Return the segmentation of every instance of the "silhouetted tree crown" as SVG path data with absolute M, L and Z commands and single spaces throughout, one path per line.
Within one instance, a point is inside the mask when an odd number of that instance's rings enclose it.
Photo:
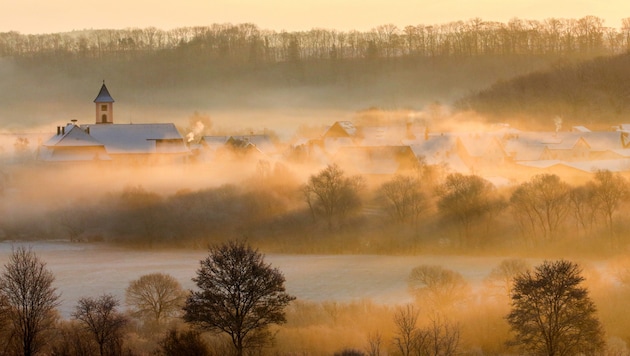
M 211 247 L 207 258 L 201 261 L 197 276 L 193 279 L 199 290 L 192 291 L 186 302 L 184 319 L 204 330 L 229 334 L 238 356 L 242 355 L 245 349 L 260 341 L 267 327 L 273 324 L 281 324 L 286 322 L 284 308 L 296 298 L 285 292 L 285 278 L 279 270 L 264 262 L 264 255 L 243 242 L 230 242 Z
M 604 346 L 602 327 L 595 314 L 597 309 L 591 300 L 585 287 L 579 285 L 585 280 L 581 275 L 581 270 L 577 264 L 563 260 L 553 262 L 547 261 L 531 270 L 516 277 L 511 296 L 511 312 L 506 317 L 515 336 L 514 343 L 529 353 L 540 355 L 571 355 L 582 354 L 589 355 L 594 354 Z

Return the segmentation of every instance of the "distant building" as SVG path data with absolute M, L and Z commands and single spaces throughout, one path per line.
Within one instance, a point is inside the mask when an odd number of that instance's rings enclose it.
M 136 124 L 114 124 L 113 105 L 114 101 L 104 82 L 94 102 L 96 106 L 96 113 L 95 124 L 77 125 L 76 120 L 64 126 L 57 127 L 57 133 L 42 145 L 38 158 L 43 161 L 52 162 L 110 161 L 132 164 L 151 164 L 184 162 L 190 153 L 184 139 L 172 123 Z

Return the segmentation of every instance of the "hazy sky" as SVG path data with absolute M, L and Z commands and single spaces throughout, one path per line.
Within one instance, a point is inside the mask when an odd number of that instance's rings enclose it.
M 163 29 L 187 26 L 208 25 L 214 23 L 237 23 L 251 22 L 264 29 L 293 31 L 306 30 L 317 27 L 329 29 L 366 31 L 379 25 L 391 23 L 400 27 L 422 24 L 436 24 L 479 17 L 485 20 L 505 22 L 514 17 L 525 19 L 566 18 L 578 18 L 588 15 L 594 15 L 606 19 L 605 26 L 619 28 L 622 18 L 630 17 L 630 1 L 622 0 L 372 0 L 169 0 L 0 0 L 0 32 L 13 31 L 24 33 L 47 33 L 86 29 L 141 27 L 154 26 Z

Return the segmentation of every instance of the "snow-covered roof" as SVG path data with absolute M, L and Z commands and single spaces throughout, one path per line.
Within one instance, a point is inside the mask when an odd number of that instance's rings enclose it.
M 112 103 L 115 101 L 114 100 L 109 93 L 107 87 L 106 88 L 104 81 L 103 84 L 97 96 L 94 100 L 95 103 Z
M 612 149 L 621 149 L 623 148 L 620 135 L 622 135 L 618 132 L 612 131 L 598 131 L 596 132 L 590 132 L 582 133 L 582 136 L 587 143 L 588 143 L 592 150 L 601 151 Z
M 469 155 L 476 157 L 481 157 L 487 154 L 488 152 L 493 146 L 498 148 L 506 155 L 505 151 L 502 145 L 497 141 L 496 136 L 492 135 L 476 135 L 470 136 L 459 136 L 458 139 L 461 145 L 465 148 Z
M 53 136 L 42 145 L 44 146 L 53 147 L 76 147 L 99 146 L 104 146 L 104 144 L 88 134 L 85 130 L 73 124 L 69 124 L 64 127 L 63 133 Z
M 357 131 L 357 135 L 360 136 L 361 140 L 360 144 L 366 146 L 400 145 L 403 139 L 405 139 L 407 134 L 407 130 L 405 126 L 397 125 L 390 126 L 374 126 L 360 127 Z
M 572 129 L 573 132 L 579 132 L 583 133 L 587 132 L 591 132 L 591 130 L 584 126 L 573 126 Z
M 326 137 L 333 136 L 331 137 L 336 137 L 339 133 L 337 130 L 339 129 L 347 136 L 351 137 L 355 135 L 357 130 L 353 123 L 350 121 L 337 121 L 331 126 L 327 129 L 323 136 Z
M 89 134 L 94 138 L 104 144 L 109 154 L 121 154 L 138 153 L 142 154 L 155 153 L 187 153 L 188 149 L 186 146 L 182 137 L 172 123 L 160 123 L 158 124 L 100 124 L 83 125 L 82 128 L 89 128 Z
M 423 139 L 410 141 L 404 140 L 403 143 L 410 146 L 416 156 L 423 156 L 426 158 L 433 157 L 437 157 L 449 155 L 455 150 L 456 141 L 456 137 L 448 135 L 442 135 L 438 136 L 429 136 L 428 140 Z

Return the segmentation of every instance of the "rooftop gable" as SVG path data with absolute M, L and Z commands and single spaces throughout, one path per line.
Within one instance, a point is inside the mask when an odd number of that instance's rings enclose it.
M 73 124 L 68 124 L 64 129 L 63 134 L 59 134 L 52 137 L 44 144 L 44 146 L 53 147 L 81 147 L 100 146 L 104 146 L 102 142 L 99 141 L 86 132 L 81 128 Z

